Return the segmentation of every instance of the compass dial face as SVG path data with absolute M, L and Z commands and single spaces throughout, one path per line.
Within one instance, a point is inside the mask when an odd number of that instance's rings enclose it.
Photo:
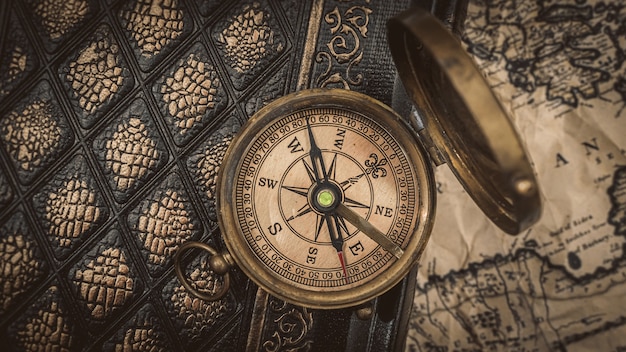
M 310 306 L 352 305 L 381 293 L 401 279 L 415 262 L 425 243 L 429 228 L 427 214 L 432 206 L 430 187 L 430 173 L 417 169 L 427 165 L 402 123 L 398 123 L 392 111 L 369 98 L 368 102 L 375 105 L 375 109 L 355 110 L 342 101 L 318 104 L 302 104 L 300 100 L 312 99 L 306 96 L 300 99 L 288 98 L 274 108 L 270 106 L 247 125 L 226 158 L 225 171 L 221 176 L 222 192 L 229 196 L 220 198 L 229 250 L 243 270 L 264 288 L 286 300 Z M 386 239 L 370 235 L 372 231 L 382 233 Z M 341 93 L 350 97 L 357 93 Z M 378 110 L 387 112 L 383 118 Z

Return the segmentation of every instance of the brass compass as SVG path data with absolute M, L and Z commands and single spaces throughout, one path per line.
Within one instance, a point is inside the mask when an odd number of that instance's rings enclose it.
M 400 76 L 421 120 L 404 119 L 387 106 L 363 94 L 345 90 L 312 89 L 293 93 L 278 99 L 258 111 L 242 129 L 227 151 L 218 178 L 219 189 L 217 199 L 219 225 L 228 251 L 220 254 L 203 243 L 188 242 L 178 250 L 175 262 L 177 275 L 187 290 L 205 299 L 218 299 L 228 288 L 228 268 L 235 264 L 260 287 L 283 300 L 307 307 L 333 309 L 358 305 L 384 293 L 400 281 L 416 263 L 425 247 L 434 221 L 435 191 L 432 164 L 446 161 L 477 203 L 494 222 L 509 233 L 517 233 L 536 221 L 541 211 L 537 184 L 521 144 L 509 120 L 471 60 L 454 37 L 432 16 L 420 9 L 412 9 L 389 22 L 389 42 Z M 206 295 L 194 289 L 183 275 L 180 259 L 182 253 L 192 247 L 199 247 L 211 252 L 211 269 L 226 276 L 223 290 L 214 295 Z

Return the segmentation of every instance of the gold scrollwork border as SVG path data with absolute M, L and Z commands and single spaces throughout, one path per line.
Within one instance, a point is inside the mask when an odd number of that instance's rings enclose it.
M 326 68 L 317 78 L 315 82 L 318 87 L 326 87 L 330 85 L 337 86 L 346 89 L 350 89 L 363 83 L 363 73 L 353 73 L 354 67 L 360 64 L 363 58 L 364 50 L 362 45 L 363 41 L 367 36 L 370 17 L 373 11 L 368 7 L 360 5 L 355 5 L 342 12 L 336 7 L 324 16 L 325 23 L 330 26 L 331 39 L 326 44 L 326 50 L 319 51 L 315 58 L 317 63 L 326 63 Z

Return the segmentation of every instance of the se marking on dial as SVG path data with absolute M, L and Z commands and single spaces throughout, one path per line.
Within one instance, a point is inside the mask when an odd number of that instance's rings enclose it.
M 295 112 L 273 121 L 252 140 L 244 154 L 234 180 L 236 219 L 246 241 L 257 258 L 279 279 L 303 288 L 324 291 L 343 290 L 369 282 L 385 271 L 396 259 L 406 246 L 415 227 L 417 207 L 415 175 L 405 153 L 393 136 L 377 123 L 362 115 L 340 108 L 314 108 Z M 388 243 L 381 245 L 380 239 L 362 232 L 366 227 L 356 227 L 355 216 L 377 230 Z M 352 217 L 340 216 L 337 210 L 343 207 Z

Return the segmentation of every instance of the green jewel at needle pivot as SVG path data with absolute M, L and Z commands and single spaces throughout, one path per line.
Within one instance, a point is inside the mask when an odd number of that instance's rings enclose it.
M 322 207 L 326 208 L 331 206 L 334 202 L 335 198 L 332 192 L 328 190 L 323 190 L 318 193 L 317 199 L 318 203 L 321 207 Z

